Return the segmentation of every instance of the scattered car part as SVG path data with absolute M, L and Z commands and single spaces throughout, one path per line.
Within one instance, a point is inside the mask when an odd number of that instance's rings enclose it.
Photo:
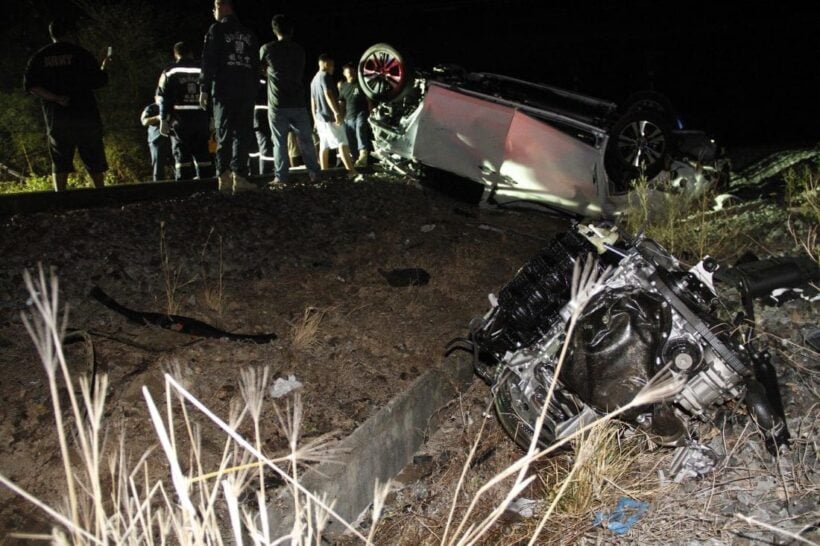
M 709 419 L 718 405 L 741 398 L 773 451 L 788 444 L 789 437 L 774 370 L 765 350 L 758 349 L 748 333 L 752 323 L 741 312 L 734 323 L 719 316 L 727 304 L 718 298 L 714 283 L 721 278 L 750 278 L 747 269 L 716 276 L 721 267 L 709 257 L 688 271 L 660 245 L 645 236 L 629 237 L 609 226 L 579 225 L 560 235 L 525 264 L 491 301 L 491 310 L 471 323 L 469 339 L 450 346 L 472 350 L 477 374 L 492 386 L 497 416 L 508 434 L 522 447 L 529 445 L 551 385 L 556 385 L 538 441 L 542 447 L 553 444 L 606 413 L 627 405 L 658 373 L 669 372 L 681 382 L 682 387 L 670 400 L 634 409 L 621 417 L 648 435 L 656 444 L 681 447 L 672 475 L 703 471 L 709 460 L 696 440 L 695 424 Z M 574 265 L 591 253 L 598 254 L 597 268 L 610 271 L 580 311 L 570 299 Z M 799 259 L 780 259 L 769 264 L 783 273 L 775 285 L 804 283 L 817 276 L 817 266 L 801 275 L 785 275 Z M 562 347 L 566 342 L 568 351 L 557 378 L 556 370 Z M 568 324 L 574 311 L 578 322 L 568 337 Z M 750 281 L 737 286 L 750 288 Z
M 258 344 L 263 344 L 277 339 L 276 334 L 240 334 L 232 333 L 221 330 L 201 321 L 188 317 L 159 313 L 137 311 L 124 307 L 108 295 L 101 288 L 94 286 L 89 295 L 110 309 L 124 316 L 133 323 L 144 325 L 153 325 L 176 332 L 200 337 L 213 338 L 225 338 L 240 341 L 251 341 Z
M 679 483 L 687 479 L 700 477 L 708 474 L 712 472 L 717 464 L 718 458 L 717 454 L 710 448 L 696 442 L 689 442 L 687 445 L 676 448 L 670 466 L 670 474 L 674 483 Z
M 430 168 L 444 170 L 484 186 L 483 200 L 491 205 L 525 200 L 583 216 L 611 217 L 624 209 L 631 181 L 642 175 L 659 189 L 696 192 L 723 177 L 725 161 L 719 159 L 714 142 L 698 131 L 684 130 L 667 98 L 653 91 L 635 94 L 625 106 L 560 88 L 489 73 L 473 73 L 453 65 L 439 65 L 430 70 L 411 70 L 402 54 L 386 43 L 371 46 L 361 57 L 357 71 L 363 91 L 376 105 L 369 118 L 374 136 L 374 155 L 386 166 L 406 175 Z

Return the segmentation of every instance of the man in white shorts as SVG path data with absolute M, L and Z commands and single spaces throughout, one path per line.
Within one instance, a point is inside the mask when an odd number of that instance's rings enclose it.
M 335 84 L 332 77 L 334 70 L 334 60 L 327 54 L 321 54 L 318 63 L 319 68 L 310 85 L 311 97 L 311 109 L 316 129 L 320 139 L 320 165 L 323 170 L 329 169 L 329 151 L 335 148 L 344 165 L 349 177 L 355 177 L 357 174 L 351 157 L 344 124 L 344 113 L 341 108 Z

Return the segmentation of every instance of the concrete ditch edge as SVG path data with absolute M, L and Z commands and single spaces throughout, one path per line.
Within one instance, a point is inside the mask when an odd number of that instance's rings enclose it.
M 340 442 L 338 447 L 345 452 L 337 462 L 319 464 L 305 473 L 301 482 L 307 489 L 318 494 L 324 493 L 336 503 L 334 510 L 349 522 L 354 521 L 372 501 L 375 480 L 383 483 L 397 475 L 412 459 L 417 450 L 437 426 L 433 418 L 437 412 L 467 387 L 473 378 L 472 361 L 464 355 L 454 354 L 437 367 L 424 373 L 405 391 L 396 396 L 385 406 Z M 268 514 L 274 536 L 284 536 L 290 532 L 293 522 L 293 502 L 289 491 L 282 491 L 268 506 Z M 345 528 L 332 517 L 325 534 L 331 535 L 342 532 Z

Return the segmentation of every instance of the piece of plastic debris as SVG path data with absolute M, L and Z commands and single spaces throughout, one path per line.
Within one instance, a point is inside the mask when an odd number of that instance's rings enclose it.
M 539 501 L 523 498 L 516 498 L 506 507 L 506 511 L 515 513 L 523 518 L 531 518 L 535 515 L 535 511 L 539 503 Z
M 289 375 L 287 379 L 281 378 L 277 378 L 270 390 L 270 394 L 272 398 L 280 398 L 298 389 L 302 388 L 303 384 L 296 379 L 294 375 Z
M 649 507 L 648 503 L 640 501 L 627 497 L 620 497 L 615 507 L 611 512 L 599 511 L 594 515 L 593 525 L 600 525 L 619 535 L 625 534 L 638 522 Z
M 421 232 L 426 233 L 428 233 L 432 231 L 436 228 L 436 224 L 427 224 L 421 226 Z
M 730 194 L 722 194 L 714 197 L 714 205 L 712 208 L 713 211 L 718 211 L 723 210 L 736 203 L 742 201 L 741 199 L 734 195 Z

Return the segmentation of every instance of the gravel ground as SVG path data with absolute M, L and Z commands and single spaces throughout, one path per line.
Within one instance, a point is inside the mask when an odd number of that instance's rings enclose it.
M 443 356 L 445 342 L 464 334 L 470 319 L 486 310 L 488 293 L 497 291 L 547 240 L 567 227 L 566 221 L 532 211 L 493 211 L 466 205 L 392 177 L 372 175 L 362 182 L 333 181 L 322 187 L 295 185 L 272 192 L 228 198 L 215 194 L 199 194 L 186 199 L 115 208 L 13 217 L 0 226 L 0 400 L 0 472 L 53 505 L 61 501 L 63 478 L 45 375 L 19 317 L 27 308 L 22 272 L 41 263 L 56 269 L 71 328 L 90 333 L 98 369 L 110 375 L 105 424 L 126 433 L 130 453 L 138 454 L 157 442 L 147 420 L 141 386 L 161 393 L 163 371 L 174 367 L 217 414 L 226 415 L 238 391 L 239 369 L 270 367 L 272 379 L 294 375 L 304 386 L 305 438 L 347 434 Z M 597 484 L 582 503 L 562 506 L 543 534 L 545 544 L 756 544 L 789 542 L 735 516 L 741 514 L 817 541 L 818 508 L 818 354 L 806 347 L 805 337 L 818 323 L 817 305 L 795 300 L 777 308 L 758 306 L 758 331 L 772 349 L 794 442 L 787 456 L 772 461 L 745 413 L 730 405 L 700 433 L 723 458 L 714 474 L 682 484 L 666 484 L 657 471 L 669 463 L 669 451 L 624 448 L 589 482 Z M 396 481 L 376 537 L 376 544 L 433 544 L 441 541 L 456 484 L 472 444 L 479 443 L 457 504 L 456 515 L 482 483 L 521 455 L 491 415 L 488 388 L 478 380 L 441 414 L 443 425 Z M 217 339 L 204 339 L 131 323 L 87 296 L 98 285 L 125 306 L 142 311 L 177 312 L 234 333 L 277 333 L 277 340 L 261 345 Z M 782 200 L 743 203 L 729 221 L 746 235 L 742 244 L 729 245 L 716 256 L 729 261 L 744 249 L 790 254 L 799 251 L 784 225 Z M 623 494 L 649 502 L 649 509 L 627 535 L 617 536 L 591 523 L 594 512 L 609 508 Z M 48 529 L 48 523 L 25 502 L 5 491 L 0 494 L 0 532 Z M 535 468 L 539 478 L 521 497 L 531 499 L 538 515 L 573 459 L 565 452 Z M 513 544 L 529 536 L 538 518 L 509 511 L 487 538 L 487 544 Z M 425 286 L 392 287 L 386 280 L 392 269 L 423 268 L 431 277 Z M 66 347 L 70 368 L 80 376 L 88 370 L 87 345 L 77 342 Z M 221 439 L 218 432 L 202 428 L 206 464 L 217 465 Z M 274 426 L 263 427 L 265 452 L 281 453 L 287 441 Z M 488 510 L 500 496 L 494 491 L 481 509 Z

